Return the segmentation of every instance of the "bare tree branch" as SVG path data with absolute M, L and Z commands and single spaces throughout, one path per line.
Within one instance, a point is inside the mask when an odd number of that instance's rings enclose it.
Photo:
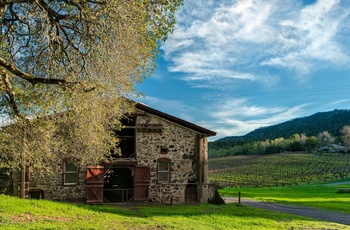
M 10 4 L 17 3 L 32 3 L 36 1 L 34 0 L 1 0 L 0 3 L 0 8 L 5 7 Z
M 35 85 L 35 84 L 39 83 L 50 84 L 67 84 L 67 81 L 63 79 L 49 79 L 36 77 L 28 74 L 24 72 L 12 65 L 8 62 L 2 58 L 0 56 L 0 65 L 2 66 L 10 72 L 15 75 Z
M 39 0 L 41 1 L 37 1 L 37 5 L 38 4 L 47 12 L 50 19 L 54 21 L 59 22 L 61 20 L 67 19 L 70 18 L 76 18 L 76 15 L 72 14 L 65 14 L 67 15 L 60 14 L 53 10 L 44 0 Z

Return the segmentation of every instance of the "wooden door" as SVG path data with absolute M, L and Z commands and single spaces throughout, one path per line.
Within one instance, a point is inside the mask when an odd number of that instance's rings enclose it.
M 87 182 L 86 186 L 87 192 L 87 203 L 103 203 L 103 197 L 104 177 L 104 167 L 102 166 L 88 166 L 87 169 Z
M 134 178 L 134 201 L 147 201 L 148 199 L 149 190 L 150 180 L 150 168 L 146 166 L 137 166 L 135 167 Z
M 193 202 L 197 201 L 197 191 L 198 193 L 196 186 L 194 185 L 187 185 L 185 191 L 185 201 L 188 202 Z

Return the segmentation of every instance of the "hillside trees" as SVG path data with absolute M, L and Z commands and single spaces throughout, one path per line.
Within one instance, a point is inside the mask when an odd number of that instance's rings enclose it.
M 157 42 L 164 40 L 173 29 L 175 12 L 182 0 L 153 1 L 147 0 L 138 1 L 120 0 L 83 1 L 69 0 L 50 1 L 46 0 L 9 0 L 0 2 L 0 109 L 1 117 L 16 125 L 1 128 L 0 139 L 1 164 L 24 171 L 30 167 L 44 169 L 49 167 L 49 161 L 55 161 L 58 152 L 60 157 L 69 155 L 80 159 L 81 164 L 103 158 L 117 142 L 116 138 L 110 135 L 112 129 L 120 128 L 119 118 L 131 109 L 125 98 L 130 95 L 137 95 L 134 85 L 151 74 L 155 67 L 155 56 L 157 52 Z
M 289 151 L 302 151 L 303 149 L 303 145 L 302 145 L 305 138 L 305 133 L 304 135 L 295 134 L 290 138 L 290 142 L 287 149 Z M 303 136 L 303 139 L 302 137 Z
M 230 137 L 222 138 L 226 141 L 237 138 L 241 138 L 253 140 L 257 141 L 258 140 L 275 139 L 280 137 L 287 138 L 297 133 L 304 133 L 308 136 L 312 135 L 317 136 L 317 134 L 326 130 L 333 136 L 337 136 L 340 135 L 339 130 L 345 125 L 350 125 L 350 110 L 346 109 L 338 110 L 337 109 L 332 111 L 316 113 L 310 116 L 293 119 L 282 123 L 270 126 L 264 127 L 259 128 L 243 136 L 239 137 Z
M 239 145 L 224 145 L 222 142 L 219 146 L 214 142 L 209 142 L 209 157 L 213 158 L 218 157 L 238 155 L 259 155 L 279 153 L 285 151 L 295 152 L 296 151 L 306 151 L 310 152 L 316 149 L 322 145 L 321 140 L 314 136 L 308 136 L 305 134 L 295 134 L 289 138 L 277 138 L 273 140 L 257 141 L 248 141 L 245 143 L 240 142 Z M 229 142 L 232 144 L 237 142 Z
M 328 131 L 322 131 L 324 132 L 320 132 L 317 136 L 318 138 L 322 143 L 323 145 L 327 145 L 332 143 L 336 140 L 335 139 Z
M 344 126 L 340 131 L 341 135 L 342 134 L 341 138 L 343 143 L 343 145 L 348 146 L 350 146 L 350 126 Z
M 313 136 L 307 138 L 304 144 L 306 150 L 309 151 L 315 150 L 317 147 L 321 146 L 321 142 L 317 137 Z
M 350 110 L 335 110 L 333 111 L 317 113 L 308 117 L 298 118 L 280 124 L 259 128 L 243 136 L 229 136 L 213 142 L 209 142 L 209 156 L 212 157 L 251 154 L 266 154 L 277 153 L 283 151 L 313 151 L 324 145 L 344 143 L 342 145 L 349 145 L 348 136 L 347 135 L 350 131 L 347 126 L 350 126 Z M 259 146 L 256 142 L 261 142 L 263 147 Z

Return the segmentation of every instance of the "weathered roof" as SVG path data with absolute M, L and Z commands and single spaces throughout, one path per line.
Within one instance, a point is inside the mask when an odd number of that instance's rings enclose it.
M 198 132 L 204 134 L 208 136 L 215 136 L 216 134 L 216 132 L 209 130 L 189 122 L 173 116 L 160 111 L 149 107 L 143 104 L 139 103 L 135 103 L 135 106 L 136 108 L 155 115 L 185 127 L 189 128 Z

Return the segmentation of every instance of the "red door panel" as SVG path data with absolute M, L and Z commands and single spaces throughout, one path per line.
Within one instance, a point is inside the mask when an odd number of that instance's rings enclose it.
M 104 167 L 102 166 L 88 166 L 87 169 L 87 182 L 86 186 L 87 192 L 87 203 L 103 203 L 103 196 L 104 176 Z

